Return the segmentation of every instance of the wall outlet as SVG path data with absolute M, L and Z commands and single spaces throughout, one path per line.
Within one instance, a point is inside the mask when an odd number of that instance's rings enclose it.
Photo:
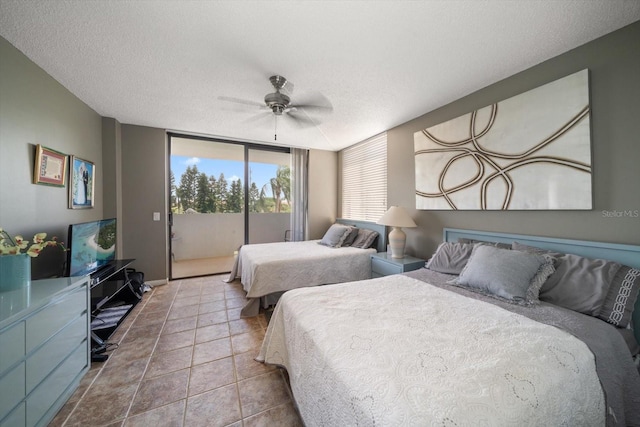
M 153 221 L 160 221 L 160 212 L 153 212 Z

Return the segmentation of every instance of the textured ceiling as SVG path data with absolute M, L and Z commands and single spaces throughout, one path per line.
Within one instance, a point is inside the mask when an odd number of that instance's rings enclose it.
M 309 115 L 316 125 L 302 127 L 285 116 L 278 121 L 276 144 L 320 149 L 337 150 L 405 122 L 527 68 L 640 19 L 640 0 L 552 0 L 308 1 L 124 1 L 0 0 L 0 34 L 99 114 L 126 123 L 242 140 L 274 143 L 274 117 L 257 106 L 229 102 L 222 96 L 260 102 L 272 89 L 267 77 L 278 73 L 293 82 L 292 103 L 304 103 L 322 94 L 334 108 L 330 114 Z

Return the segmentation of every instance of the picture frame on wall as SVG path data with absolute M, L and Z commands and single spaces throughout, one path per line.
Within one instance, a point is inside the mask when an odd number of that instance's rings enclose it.
M 34 184 L 39 184 L 60 187 L 64 187 L 66 180 L 66 173 L 68 156 L 63 153 L 38 144 L 36 147 L 33 181 Z
M 70 163 L 69 186 L 69 209 L 75 209 L 92 208 L 94 204 L 95 163 L 72 155 Z

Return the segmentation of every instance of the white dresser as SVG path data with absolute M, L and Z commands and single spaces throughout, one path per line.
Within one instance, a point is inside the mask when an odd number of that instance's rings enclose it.
M 51 279 L 32 281 L 28 288 L 0 293 L 0 427 L 29 426 L 45 426 L 49 423 L 75 390 L 90 366 L 89 276 L 81 277 Z

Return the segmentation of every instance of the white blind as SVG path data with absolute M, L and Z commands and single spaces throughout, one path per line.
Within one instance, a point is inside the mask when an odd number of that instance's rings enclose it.
M 387 211 L 387 136 L 386 132 L 342 150 L 342 217 L 357 220 L 376 221 Z

